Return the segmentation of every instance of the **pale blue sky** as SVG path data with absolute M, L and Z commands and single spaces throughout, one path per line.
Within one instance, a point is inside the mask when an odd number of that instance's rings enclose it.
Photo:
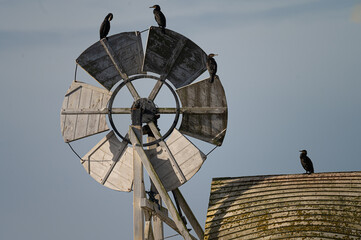
M 114 14 L 110 34 L 129 31 L 142 31 L 155 23 L 150 5 L 159 4 L 167 18 L 167 27 L 191 39 L 205 51 L 218 53 L 218 73 L 225 89 L 229 110 L 228 130 L 223 146 L 212 153 L 201 169 L 181 190 L 203 227 L 205 220 L 212 177 L 222 177 L 300 173 L 304 172 L 299 162 L 299 149 L 307 149 L 317 172 L 361 171 L 361 1 L 320 0 L 178 1 L 160 1 L 38 0 L 0 0 L 0 65 L 2 86 L 0 91 L 2 115 L 0 119 L 1 149 L 0 186 L 0 239 L 58 240 L 71 239 L 132 239 L 132 194 L 115 192 L 104 187 L 92 180 L 83 169 L 78 160 L 63 141 L 60 131 L 60 110 L 64 95 L 73 80 L 76 57 L 89 46 L 98 40 L 98 29 L 105 15 L 110 11 Z M 84 153 L 93 146 L 90 141 L 76 144 L 80 152 Z M 80 72 L 79 79 L 100 86 Z M 204 152 L 209 151 L 210 145 L 198 144 Z M 100 135 L 92 141 L 96 142 L 104 135 Z M 146 31 L 142 36 L 144 42 L 147 37 Z

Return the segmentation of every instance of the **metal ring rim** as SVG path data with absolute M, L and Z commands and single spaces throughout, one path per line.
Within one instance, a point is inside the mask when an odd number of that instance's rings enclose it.
M 176 103 L 176 114 L 173 122 L 171 126 L 168 130 L 163 136 L 156 140 L 148 143 L 144 143 L 143 146 L 144 147 L 150 146 L 156 144 L 165 139 L 172 133 L 178 122 L 180 113 L 180 105 L 178 97 L 176 93 L 169 83 L 156 76 L 145 74 L 141 74 L 129 78 L 125 81 L 124 81 L 119 85 L 117 87 L 113 92 L 111 97 L 109 100 L 108 105 L 109 113 L 108 111 L 108 116 L 109 122 L 113 130 L 118 136 L 129 144 L 131 144 L 130 140 L 122 135 L 118 130 L 115 125 L 113 121 L 112 114 L 112 108 L 115 97 L 118 93 L 122 87 L 123 88 L 126 84 L 126 83 L 131 82 L 138 79 L 145 78 L 155 79 L 156 80 L 161 81 L 166 85 L 173 95 L 174 98 Z

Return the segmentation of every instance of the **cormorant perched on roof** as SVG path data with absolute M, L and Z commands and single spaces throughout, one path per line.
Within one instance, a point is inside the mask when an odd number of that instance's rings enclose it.
M 212 53 L 207 56 L 206 66 L 208 71 L 210 75 L 210 80 L 208 80 L 212 83 L 214 80 L 215 74 L 216 76 L 217 68 L 217 64 L 213 57 L 218 55 Z
M 300 156 L 301 163 L 303 167 L 306 171 L 306 173 L 314 173 L 314 171 L 313 164 L 311 160 L 307 155 L 307 151 L 305 150 L 300 150 L 301 153 Z
M 107 37 L 108 34 L 110 29 L 110 22 L 113 18 L 113 14 L 111 13 L 109 13 L 105 18 L 100 27 L 99 34 L 100 32 L 100 39 Z
M 155 5 L 149 8 L 154 8 L 153 12 L 154 14 L 155 19 L 158 25 L 162 30 L 162 33 L 165 33 L 166 21 L 166 19 L 163 13 L 162 13 L 159 5 Z

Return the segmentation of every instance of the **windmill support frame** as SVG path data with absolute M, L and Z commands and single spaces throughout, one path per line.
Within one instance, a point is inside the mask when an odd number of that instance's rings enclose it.
M 144 215 L 143 210 L 145 210 L 155 214 L 164 222 L 180 234 L 186 240 L 193 240 L 198 239 L 189 233 L 176 208 L 151 163 L 142 146 L 142 130 L 140 126 L 131 125 L 129 129 L 129 136 L 133 146 L 134 156 L 133 154 L 134 166 L 134 173 L 138 174 L 136 178 L 134 175 L 133 195 L 134 199 L 133 198 L 134 234 L 134 240 L 140 240 L 149 239 L 149 236 L 145 236 L 145 233 L 150 234 L 151 230 L 144 231 Z M 165 215 L 164 211 L 156 210 L 157 206 L 145 198 L 144 182 L 143 177 L 143 166 L 144 166 L 160 196 L 167 207 L 172 219 Z M 149 222 L 148 225 L 150 227 Z

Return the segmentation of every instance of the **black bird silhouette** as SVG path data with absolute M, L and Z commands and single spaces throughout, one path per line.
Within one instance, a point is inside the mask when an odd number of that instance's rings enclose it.
M 107 37 L 108 34 L 110 29 L 110 22 L 113 18 L 113 14 L 111 13 L 109 13 L 105 18 L 100 27 L 99 33 L 100 35 L 100 39 L 102 39 L 106 37 Z
M 314 171 L 313 164 L 311 160 L 307 155 L 307 151 L 305 150 L 300 150 L 301 154 L 300 155 L 300 160 L 303 167 L 306 171 L 306 173 L 314 173 Z
M 210 80 L 208 80 L 212 83 L 213 83 L 215 75 L 216 75 L 217 69 L 217 64 L 213 57 L 218 55 L 212 53 L 207 56 L 206 66 L 208 71 L 210 75 Z
M 166 19 L 163 13 L 162 13 L 159 5 L 155 5 L 149 8 L 154 8 L 153 12 L 154 14 L 155 19 L 158 25 L 162 30 L 162 33 L 165 33 L 166 21 Z

